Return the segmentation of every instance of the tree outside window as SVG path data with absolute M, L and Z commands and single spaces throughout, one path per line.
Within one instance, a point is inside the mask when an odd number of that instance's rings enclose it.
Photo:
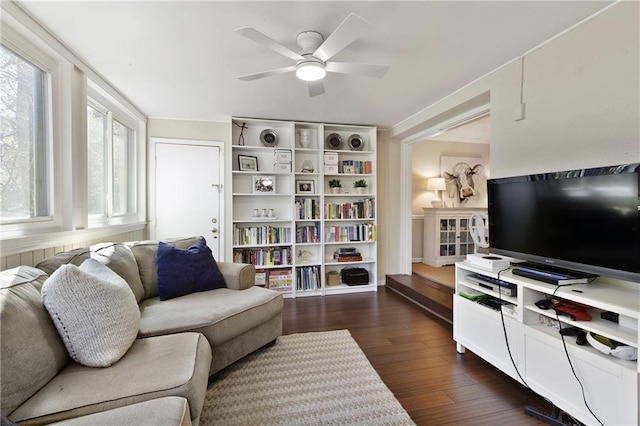
M 0 217 L 3 222 L 18 222 L 26 219 L 49 216 L 50 212 L 49 141 L 47 125 L 49 112 L 47 107 L 48 81 L 47 73 L 2 45 L 0 49 Z
M 135 131 L 120 121 L 113 118 L 113 113 L 95 100 L 90 99 L 87 108 L 88 163 L 88 213 L 94 218 L 106 218 L 122 216 L 135 212 L 135 178 L 136 174 L 135 151 Z

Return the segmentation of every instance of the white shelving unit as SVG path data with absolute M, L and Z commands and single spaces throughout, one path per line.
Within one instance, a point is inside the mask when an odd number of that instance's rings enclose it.
M 232 118 L 233 184 L 233 220 L 234 234 L 233 249 L 234 261 L 254 263 L 261 279 L 268 276 L 266 285 L 283 292 L 286 297 L 312 296 L 377 290 L 376 263 L 376 127 L 242 118 Z M 346 285 L 340 281 L 335 285 L 328 285 L 327 274 L 337 272 L 339 276 L 344 267 L 359 267 L 368 270 L 369 283 L 365 285 Z M 250 240 L 238 240 L 238 234 L 274 232 L 274 228 L 289 238 L 268 244 L 258 244 Z M 346 247 L 354 247 L 361 253 L 362 261 L 338 262 L 333 259 L 333 252 Z M 258 176 L 275 180 L 275 192 L 256 192 L 253 187 Z M 276 146 L 264 146 L 260 139 L 260 133 L 268 129 L 278 133 L 279 140 Z M 283 171 L 280 163 L 274 163 L 275 152 L 290 151 L 290 169 Z M 337 149 L 326 149 L 327 136 L 339 134 L 344 144 Z M 345 210 L 348 204 L 358 213 L 348 218 L 334 217 L 330 212 L 341 208 Z M 348 143 L 350 135 L 358 135 L 365 141 L 362 150 L 351 150 Z M 239 156 L 256 160 L 257 170 L 240 170 Z M 325 174 L 325 154 L 333 155 L 338 161 L 335 170 Z M 342 191 L 338 194 L 331 193 L 328 183 L 330 179 L 341 179 Z M 352 184 L 358 179 L 364 179 L 368 185 L 364 193 L 357 193 Z M 301 145 L 301 133 L 306 133 L 310 143 Z M 273 211 L 273 217 L 257 217 L 263 212 Z M 274 264 L 271 252 L 276 253 L 279 264 Z M 361 213 L 364 205 L 366 213 Z M 290 279 L 285 276 L 290 271 Z
M 511 274 L 510 270 L 500 274 L 500 280 L 515 285 L 517 296 L 508 297 L 479 285 L 473 278 L 473 273 L 498 279 L 498 274 L 459 261 L 456 265 L 456 294 L 454 298 L 454 338 L 461 354 L 467 348 L 520 382 L 525 381 L 533 390 L 554 402 L 559 407 L 586 424 L 598 424 L 596 420 L 584 404 L 580 385 L 573 375 L 558 328 L 558 318 L 563 327 L 574 326 L 612 339 L 637 349 L 639 340 L 638 324 L 640 320 L 640 284 L 600 278 L 588 284 L 576 284 L 561 287 Z M 638 404 L 640 371 L 637 361 L 627 361 L 600 352 L 589 345 L 577 345 L 575 337 L 565 336 L 564 340 L 572 365 L 584 387 L 587 404 L 603 424 L 637 425 L 639 418 Z M 534 302 L 553 297 L 592 306 L 588 311 L 592 321 L 572 320 L 568 315 L 557 316 L 553 309 L 545 310 L 537 307 Z M 509 303 L 502 313 L 463 297 L 474 291 L 500 298 Z M 600 318 L 602 311 L 614 312 L 626 318 L 625 326 Z M 508 338 L 508 351 L 503 326 L 503 318 Z

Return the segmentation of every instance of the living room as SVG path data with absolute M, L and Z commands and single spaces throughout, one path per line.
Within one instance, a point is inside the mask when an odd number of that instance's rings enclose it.
M 474 77 L 418 106 L 398 120 L 389 122 L 372 117 L 355 118 L 348 123 L 378 125 L 376 154 L 378 163 L 377 175 L 378 229 L 376 275 L 380 286 L 387 274 L 411 274 L 412 249 L 411 244 L 411 188 L 405 183 L 411 181 L 411 143 L 434 136 L 444 124 L 460 120 L 483 108 L 489 110 L 491 123 L 490 166 L 492 178 L 612 165 L 640 161 L 639 54 L 638 2 L 634 1 L 590 3 L 593 10 L 580 19 L 490 68 L 481 71 Z M 136 215 L 129 223 L 115 223 L 103 228 L 91 227 L 71 195 L 59 209 L 66 216 L 57 222 L 57 231 L 22 233 L 3 224 L 0 271 L 20 265 L 33 265 L 57 252 L 90 245 L 98 241 L 125 241 L 142 240 L 151 237 L 147 224 L 153 213 L 148 207 L 148 141 L 152 138 L 167 138 L 218 141 L 230 149 L 233 143 L 231 116 L 343 123 L 328 113 L 329 107 L 304 116 L 271 113 L 273 108 L 266 106 L 260 111 L 236 107 L 225 111 L 227 119 L 202 118 L 205 114 L 190 117 L 150 114 L 116 89 L 108 94 L 134 111 L 133 115 L 142 125 L 136 129 L 142 143 L 137 154 L 144 164 L 137 184 L 139 200 Z M 35 45 L 54 44 L 54 49 L 65 50 L 65 45 L 56 45 L 55 34 L 32 30 L 39 27 L 20 6 L 3 1 L 3 21 L 19 33 L 31 29 L 29 38 Z M 73 186 L 81 174 L 73 160 L 83 152 L 70 144 L 58 154 L 69 166 L 57 188 L 80 199 L 85 188 Z M 87 72 L 96 81 L 105 81 L 98 64 L 75 64 L 65 69 L 68 74 Z M 231 186 L 232 158 L 225 157 L 225 185 Z M 230 191 L 224 195 L 225 217 L 231 217 L 232 196 Z M 261 63 L 244 62 L 247 72 L 262 70 Z M 59 136 L 71 140 L 75 128 L 69 126 Z M 224 235 L 232 236 L 232 221 L 224 221 Z M 229 240 L 224 247 L 224 258 L 231 259 L 232 247 Z M 83 95 L 82 90 L 73 89 L 67 100 Z M 370 61 L 364 48 L 360 60 Z M 3 24 L 3 43 L 9 35 Z M 206 111 L 207 103 L 199 103 L 198 108 Z M 72 123 L 73 117 L 59 118 Z M 343 85 L 339 91 L 350 93 Z

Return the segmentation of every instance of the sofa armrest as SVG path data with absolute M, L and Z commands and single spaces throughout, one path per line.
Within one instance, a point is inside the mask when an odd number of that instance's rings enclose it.
M 242 290 L 253 287 L 255 282 L 255 275 L 256 271 L 254 265 L 250 264 L 226 262 L 216 262 L 219 268 L 229 289 Z

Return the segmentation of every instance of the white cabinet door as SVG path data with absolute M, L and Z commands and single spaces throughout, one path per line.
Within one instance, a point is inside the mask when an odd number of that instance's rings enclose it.
M 155 233 L 152 229 L 152 238 L 156 239 L 200 235 L 206 238 L 207 242 L 217 260 L 222 260 L 223 246 L 221 215 L 221 203 L 223 199 L 221 175 L 222 159 L 221 146 L 183 143 L 155 143 Z

